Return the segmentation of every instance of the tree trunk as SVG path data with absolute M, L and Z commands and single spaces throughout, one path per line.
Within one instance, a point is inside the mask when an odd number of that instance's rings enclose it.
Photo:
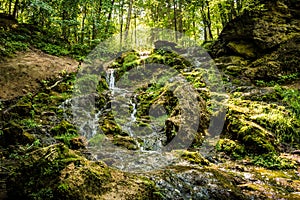
M 9 7 L 8 14 L 11 15 L 11 10 L 12 4 L 12 0 L 9 0 Z
M 81 26 L 81 31 L 80 42 L 83 43 L 84 42 L 84 38 L 85 34 L 84 35 L 85 29 L 85 25 L 86 13 L 87 9 L 86 8 L 86 3 L 83 7 L 83 16 Z
M 177 10 L 176 0 L 173 0 L 174 5 L 173 5 L 174 19 L 174 24 L 175 38 L 176 43 L 178 41 L 177 30 L 177 17 L 176 8 Z
M 130 24 L 131 18 L 132 8 L 133 4 L 133 0 L 130 0 L 129 2 L 129 6 L 127 16 L 125 30 L 125 35 L 124 38 L 125 36 L 124 40 L 125 38 L 125 42 L 128 36 Z
M 204 37 L 204 41 L 207 41 L 208 40 L 207 33 L 208 23 L 206 15 L 204 8 L 204 4 L 201 5 L 201 9 L 202 21 L 204 26 L 203 31 Z
M 13 12 L 13 16 L 16 20 L 17 19 L 17 15 L 19 3 L 19 0 L 16 0 L 15 3 Z
M 179 25 L 178 23 L 179 27 L 178 28 L 179 32 L 183 32 L 183 25 L 182 10 L 182 0 L 179 0 Z
M 211 28 L 211 23 L 210 10 L 209 1 L 205 2 L 207 3 L 207 26 L 210 40 L 211 39 L 212 41 L 213 37 L 213 36 Z
M 123 39 L 123 20 L 124 8 L 123 10 L 124 4 L 124 0 L 122 0 L 121 3 L 121 9 L 120 7 L 121 11 L 119 16 L 120 20 L 120 48 L 122 47 Z

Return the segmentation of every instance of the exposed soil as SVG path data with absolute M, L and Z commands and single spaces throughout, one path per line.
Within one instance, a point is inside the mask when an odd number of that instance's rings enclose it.
M 41 81 L 57 77 L 63 72 L 75 72 L 79 64 L 78 62 L 70 58 L 66 57 L 58 57 L 46 54 L 39 50 L 35 49 L 31 49 L 25 52 L 18 52 L 13 58 L 9 58 L 4 61 L 0 63 L 0 100 L 9 100 L 21 96 L 25 95 L 27 93 L 36 91 L 40 86 Z

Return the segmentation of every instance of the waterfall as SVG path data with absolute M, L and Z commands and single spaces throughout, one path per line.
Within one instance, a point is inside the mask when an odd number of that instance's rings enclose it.
M 157 168 L 161 165 L 166 165 L 176 158 L 170 155 L 165 157 L 166 154 L 161 154 L 161 150 L 163 146 L 162 141 L 166 141 L 165 135 L 161 130 L 151 129 L 151 126 L 140 126 L 139 118 L 137 118 L 138 105 L 137 100 L 138 95 L 124 86 L 116 84 L 116 72 L 113 68 L 106 71 L 106 79 L 110 92 L 110 99 L 103 108 L 96 108 L 92 106 L 95 96 L 92 94 L 74 97 L 63 102 L 59 108 L 64 109 L 64 118 L 74 124 L 78 126 L 78 133 L 85 137 L 89 142 L 92 141 L 91 145 L 87 147 L 89 150 L 96 159 L 100 159 L 119 169 L 126 170 L 140 170 L 142 171 Z M 122 132 L 127 134 L 134 142 L 136 146 L 135 150 L 129 150 L 123 147 L 119 147 L 112 142 L 110 138 L 105 135 L 101 136 L 101 132 L 99 128 L 99 120 L 101 120 L 111 111 L 114 115 L 114 120 L 121 128 Z
M 109 86 L 109 90 L 110 88 L 113 92 L 115 87 L 115 82 L 114 69 L 108 69 L 107 72 L 107 82 Z
M 102 110 L 96 111 L 95 113 L 90 110 L 85 110 L 85 108 L 77 101 L 80 101 L 80 97 L 74 97 L 76 98 L 71 98 L 64 101 L 58 108 L 60 108 L 64 110 L 63 116 L 65 120 L 69 121 L 73 124 L 77 125 L 77 128 L 78 132 L 88 140 L 95 136 L 97 134 L 98 130 L 98 125 L 99 117 L 102 113 Z M 69 114 L 72 112 L 73 116 Z
M 134 122 L 136 121 L 136 116 L 137 110 L 135 100 L 136 102 L 135 97 L 135 95 L 133 101 L 131 98 L 130 103 L 130 104 L 132 107 L 131 117 L 131 121 Z

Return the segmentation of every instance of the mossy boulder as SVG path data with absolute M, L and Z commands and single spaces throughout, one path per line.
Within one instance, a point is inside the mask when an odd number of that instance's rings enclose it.
M 124 136 L 116 135 L 114 138 L 113 142 L 116 146 L 120 146 L 125 148 L 129 150 L 136 150 L 138 149 L 138 145 L 136 140 L 133 138 L 129 136 Z
M 237 99 L 231 99 L 223 132 L 222 133 L 222 137 L 231 140 L 226 140 L 220 141 L 217 147 L 230 154 L 235 154 L 235 156 L 242 155 L 246 153 L 255 154 L 260 154 L 281 152 L 286 150 L 286 148 L 292 148 L 297 146 L 299 135 L 299 120 L 287 109 L 285 107 L 274 104 L 266 104 L 268 103 L 254 101 Z
M 8 196 L 11 199 L 67 199 L 83 199 L 159 199 L 155 194 L 156 189 L 154 183 L 147 178 L 121 172 L 110 168 L 101 162 L 92 162 L 80 156 L 62 144 L 58 144 L 39 149 L 28 154 L 27 158 L 21 161 L 21 163 L 14 173 L 9 177 L 7 182 Z
M 178 151 L 176 152 L 180 157 L 181 158 L 191 163 L 192 164 L 202 165 L 204 166 L 209 165 L 209 161 L 206 159 L 198 152 L 186 151 L 187 150 L 183 151 Z
M 16 105 L 12 106 L 9 112 L 15 114 L 19 115 L 21 117 L 30 117 L 31 115 L 32 106 L 31 102 L 27 102 L 19 101 Z
M 0 145 L 5 146 L 12 145 L 16 145 L 20 144 L 21 145 L 30 144 L 35 141 L 35 136 L 23 130 L 22 126 L 13 121 L 11 121 L 5 125 L 0 136 Z
M 217 41 L 210 48 L 212 57 L 216 58 L 217 66 L 221 68 L 229 62 L 224 59 L 218 60 L 221 58 L 235 56 L 239 56 L 248 61 L 245 69 L 239 74 L 234 74 L 229 70 L 225 71 L 226 74 L 242 77 L 249 79 L 253 82 L 257 80 L 265 80 L 267 81 L 279 79 L 283 75 L 287 75 L 299 72 L 299 67 L 300 60 L 299 55 L 300 39 L 300 27 L 299 12 L 295 11 L 300 9 L 300 5 L 294 1 L 260 1 L 260 2 L 256 9 L 252 9 L 251 11 L 244 11 L 243 14 L 230 21 L 224 28 Z M 245 67 L 241 65 L 236 65 L 240 67 Z

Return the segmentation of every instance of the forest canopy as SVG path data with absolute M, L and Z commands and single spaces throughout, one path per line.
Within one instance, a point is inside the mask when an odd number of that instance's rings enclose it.
M 155 0 L 50 0 L 0 0 L 0 8 L 1 18 L 6 18 L 13 21 L 17 20 L 19 24 L 29 24 L 39 28 L 47 33 L 50 38 L 57 38 L 64 43 L 72 46 L 77 44 L 84 45 L 91 47 L 113 35 L 112 34 L 119 33 L 127 37 L 134 33 L 135 28 L 139 26 L 144 26 L 158 28 L 165 28 L 184 33 L 199 43 L 210 41 L 216 39 L 226 24 L 246 10 L 258 9 L 259 0 L 214 0 L 210 1 L 204 0 L 167 0 L 163 1 Z

